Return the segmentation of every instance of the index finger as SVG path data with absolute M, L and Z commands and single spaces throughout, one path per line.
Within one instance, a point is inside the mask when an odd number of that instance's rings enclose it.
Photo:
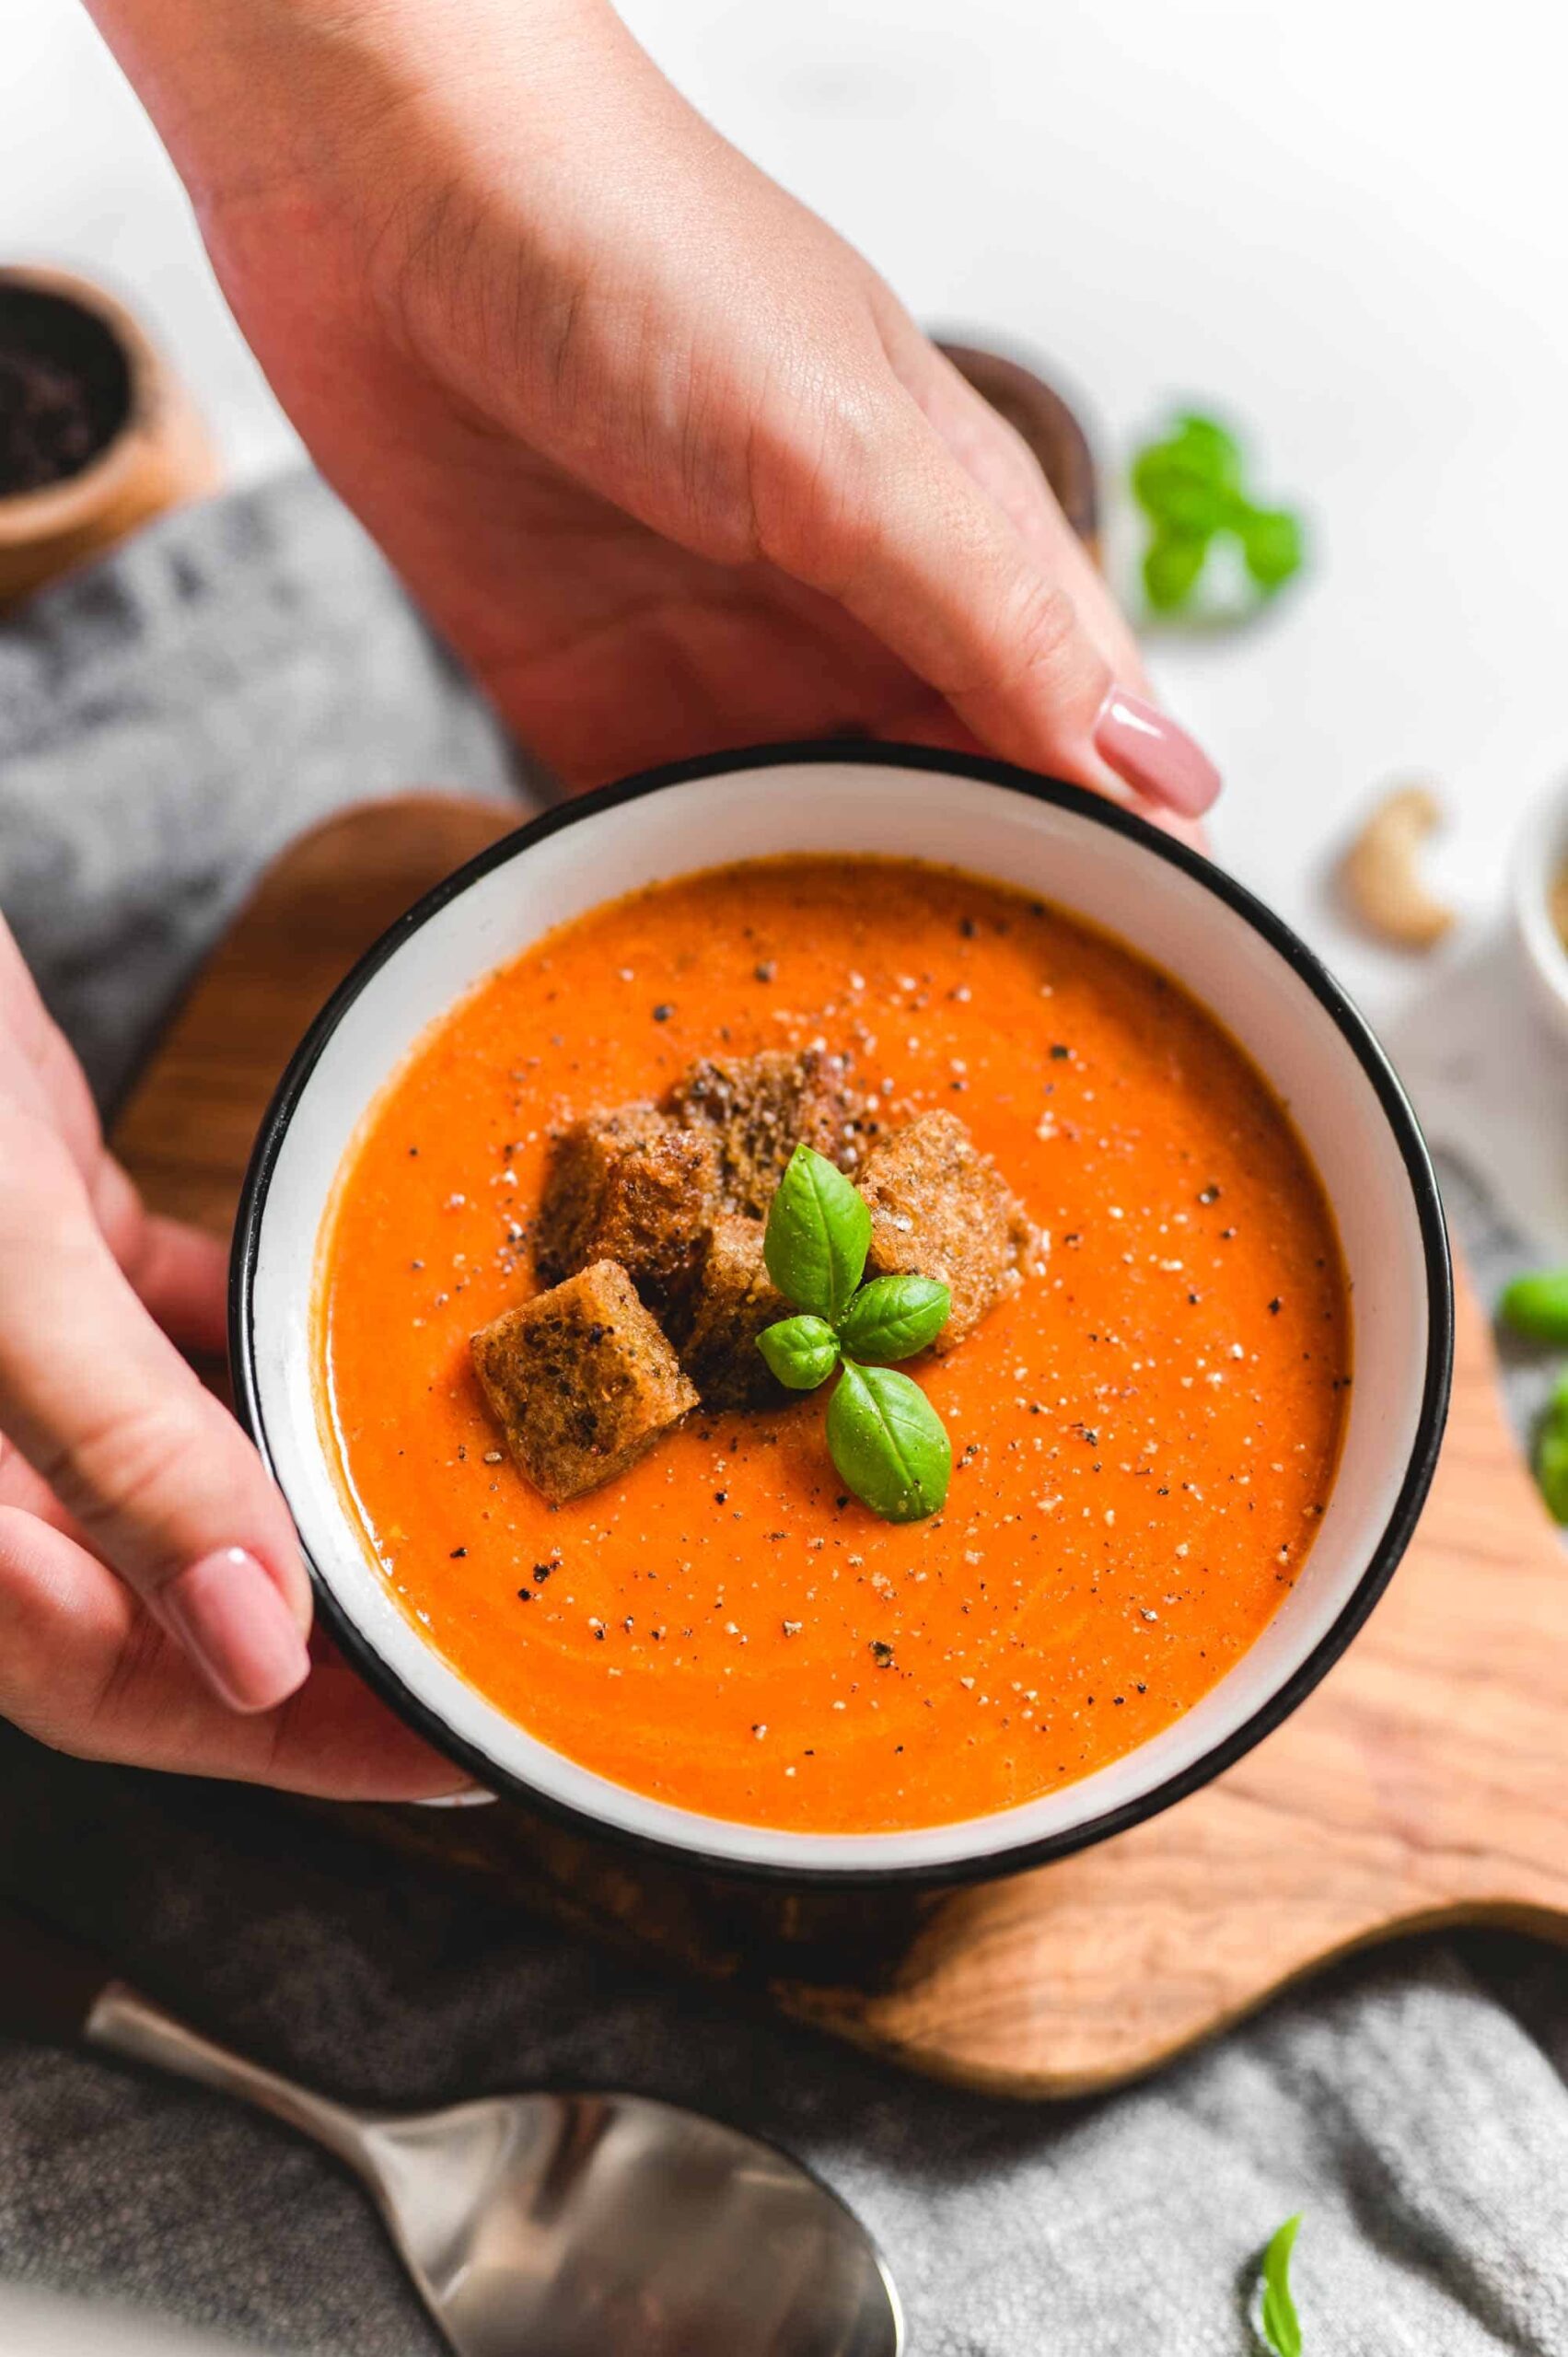
M 1081 552 L 1049 548 L 1044 538 L 1029 541 L 958 458 L 903 385 L 830 421 L 821 447 L 786 456 L 758 526 L 763 553 L 797 577 L 834 598 L 943 697 L 981 742 L 1003 757 L 1124 799 L 1126 788 L 1190 816 L 1205 810 L 1219 790 L 1219 773 L 1184 730 L 1116 676 L 1067 585 L 1098 597 Z

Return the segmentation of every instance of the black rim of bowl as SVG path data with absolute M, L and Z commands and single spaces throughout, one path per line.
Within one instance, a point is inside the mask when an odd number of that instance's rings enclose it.
M 1400 1154 L 1421 1229 L 1430 1323 L 1420 1413 L 1404 1476 L 1390 1515 L 1352 1596 L 1317 1646 L 1260 1707 L 1198 1759 L 1141 1795 L 1064 1831 L 935 1864 L 847 1865 L 738 1859 L 704 1849 L 696 1816 L 691 1842 L 639 1832 L 569 1805 L 501 1766 L 457 1734 L 390 1669 L 343 1608 L 302 1541 L 321 1614 L 344 1657 L 425 1741 L 484 1784 L 590 1837 L 686 1869 L 743 1880 L 853 1888 L 896 1884 L 928 1887 L 999 1878 L 1093 1845 L 1156 1815 L 1224 1772 L 1284 1720 L 1317 1686 L 1368 1618 L 1404 1553 L 1432 1480 L 1446 1420 L 1453 1355 L 1454 1290 L 1445 1218 L 1429 1153 L 1401 1085 L 1365 1019 L 1315 954 L 1259 899 L 1204 858 L 1099 795 L 998 761 L 914 746 L 843 739 L 749 748 L 652 769 L 556 806 L 499 840 L 426 893 L 364 953 L 313 1021 L 290 1061 L 260 1128 L 241 1193 L 229 1277 L 229 1341 L 238 1414 L 276 1479 L 258 1390 L 253 1329 L 254 1278 L 268 1191 L 285 1136 L 320 1056 L 350 1007 L 401 946 L 471 884 L 565 828 L 669 787 L 769 768 L 838 763 L 916 770 L 1005 789 L 1065 810 L 1134 842 L 1200 884 L 1260 934 L 1329 1014 L 1371 1084 Z

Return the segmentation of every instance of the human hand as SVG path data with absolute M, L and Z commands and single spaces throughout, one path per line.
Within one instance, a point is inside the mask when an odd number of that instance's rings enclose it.
M 312 453 L 522 737 L 570 784 L 735 743 L 849 731 L 978 747 L 1126 799 L 1185 832 L 1219 782 L 1197 747 L 1149 703 L 1135 644 L 1022 442 L 936 351 L 860 256 L 721 139 L 677 94 L 598 0 L 93 0 L 191 186 L 213 258 L 243 329 Z
M 83 1756 L 262 1782 L 345 1798 L 412 1798 L 448 1792 L 463 1779 L 400 1723 L 333 1657 L 309 1658 L 310 1593 L 287 1512 L 250 1445 L 177 1348 L 223 1349 L 226 1255 L 210 1237 L 146 1213 L 124 1172 L 105 1150 L 86 1082 L 0 920 L 0 1713 L 42 1741 Z

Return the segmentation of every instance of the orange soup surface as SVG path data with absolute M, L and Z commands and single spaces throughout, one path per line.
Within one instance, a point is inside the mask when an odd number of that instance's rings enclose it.
M 1350 1353 L 1346 1286 L 1330 1210 L 1289 1119 L 1235 1041 L 1191 998 L 1129 949 L 1043 904 L 963 876 L 900 861 L 787 859 L 706 872 L 592 911 L 493 974 L 427 1033 L 377 1103 L 343 1175 L 325 1245 L 319 1306 L 323 1408 L 368 1547 L 401 1607 L 469 1683 L 550 1746 L 621 1784 L 693 1810 L 770 1827 L 849 1833 L 918 1828 L 1020 1805 L 1125 1755 L 1190 1709 L 1260 1635 L 1302 1568 L 1334 1476 Z M 889 1126 L 938 1106 L 960 1114 L 1049 1239 L 1040 1269 L 948 1355 L 910 1363 L 951 1434 L 955 1466 L 947 1506 L 928 1522 L 890 1525 L 842 1492 L 824 1445 L 824 1392 L 757 1412 L 699 1411 L 618 1481 L 552 1508 L 505 1457 L 470 1366 L 470 1335 L 534 1288 L 528 1236 L 540 1194 L 549 1132 L 565 1118 L 660 1093 L 697 1057 L 816 1043 L 847 1051 Z

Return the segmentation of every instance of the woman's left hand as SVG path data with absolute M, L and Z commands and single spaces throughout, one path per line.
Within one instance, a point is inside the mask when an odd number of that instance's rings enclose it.
M 309 1655 L 310 1593 L 287 1511 L 250 1442 L 181 1356 L 181 1347 L 215 1354 L 224 1345 L 226 1253 L 210 1237 L 147 1213 L 125 1173 L 105 1148 L 84 1075 L 41 1002 L 8 930 L 0 919 L 0 1713 L 42 1741 L 84 1757 L 273 1784 L 340 1798 L 413 1798 L 451 1793 L 465 1777 L 417 1738 L 319 1643 Z

